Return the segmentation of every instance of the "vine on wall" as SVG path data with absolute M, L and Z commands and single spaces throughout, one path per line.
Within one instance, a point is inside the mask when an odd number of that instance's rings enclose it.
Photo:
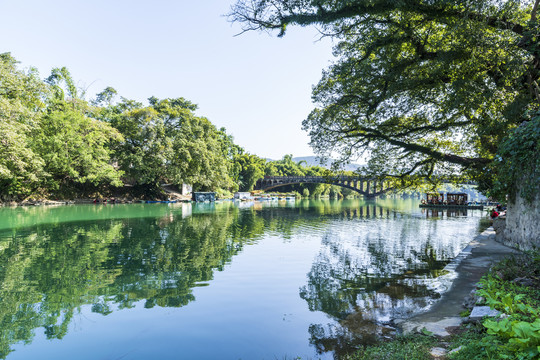
M 505 199 L 507 194 L 510 200 L 514 200 L 517 193 L 529 203 L 533 202 L 539 189 L 540 179 L 540 158 L 539 154 L 540 144 L 540 111 L 532 116 L 531 120 L 523 123 L 506 137 L 501 144 L 495 161 L 496 177 L 491 195 L 500 200 Z

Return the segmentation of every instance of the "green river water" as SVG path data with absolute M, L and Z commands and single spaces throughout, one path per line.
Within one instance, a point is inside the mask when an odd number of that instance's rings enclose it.
M 483 229 L 485 214 L 481 211 L 455 212 L 436 212 L 418 209 L 418 200 L 384 199 L 370 202 L 361 200 L 327 201 L 304 200 L 293 202 L 277 201 L 232 203 L 176 204 L 76 205 L 53 207 L 0 208 L 0 359 L 280 359 L 330 359 L 355 347 L 393 334 L 391 319 L 408 317 L 425 310 L 447 290 L 453 279 L 441 269 Z

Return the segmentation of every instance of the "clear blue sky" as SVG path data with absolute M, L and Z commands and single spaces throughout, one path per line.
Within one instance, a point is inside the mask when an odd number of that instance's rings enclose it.
M 331 42 L 327 39 L 319 40 L 320 36 L 314 28 L 291 27 L 284 38 L 278 38 L 273 34 L 251 32 L 235 37 L 241 31 L 238 24 L 230 24 L 225 16 L 234 0 L 156 0 L 152 1 L 126 0 L 0 0 L 0 52 L 11 52 L 24 68 L 36 66 L 44 79 L 52 68 L 66 66 L 80 87 L 86 88 L 90 98 L 107 86 L 112 86 L 124 97 L 144 102 L 152 95 L 159 98 L 183 97 L 199 105 L 198 115 L 207 117 L 218 127 L 225 127 L 239 145 L 260 156 L 277 159 L 288 153 L 298 156 L 312 155 L 307 134 L 301 130 L 301 122 L 313 107 L 311 100 L 311 87 L 321 78 L 321 71 L 332 61 Z

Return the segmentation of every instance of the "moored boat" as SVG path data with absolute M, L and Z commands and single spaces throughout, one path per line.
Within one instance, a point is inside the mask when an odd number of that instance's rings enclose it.
M 481 204 L 475 204 L 468 202 L 468 195 L 465 193 L 450 193 L 446 194 L 446 199 L 444 193 L 427 193 L 425 199 L 423 199 L 419 207 L 424 208 L 456 209 L 478 209 L 483 210 L 484 206 Z

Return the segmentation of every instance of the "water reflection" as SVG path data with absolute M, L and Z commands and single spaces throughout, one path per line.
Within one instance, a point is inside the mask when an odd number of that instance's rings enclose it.
M 69 206 L 56 208 L 32 208 L 0 209 L 0 355 L 4 359 L 16 343 L 31 344 L 38 328 L 43 328 L 46 339 L 63 339 L 68 332 L 69 325 L 82 306 L 89 306 L 92 312 L 106 316 L 123 309 L 131 309 L 141 302 L 146 310 L 158 307 L 180 308 L 196 300 L 194 290 L 202 286 L 211 286 L 216 273 L 225 269 L 247 246 L 272 237 L 291 243 L 313 238 L 319 250 L 315 258 L 308 259 L 311 268 L 298 293 L 312 312 L 326 313 L 332 321 L 309 325 L 310 341 L 318 352 L 333 351 L 339 354 L 360 343 L 368 342 L 391 331 L 387 324 L 392 317 L 424 309 L 439 296 L 437 277 L 445 263 L 463 247 L 463 242 L 443 236 L 456 225 L 435 221 L 431 222 L 412 214 L 402 203 L 389 200 L 369 203 L 358 201 L 302 201 L 295 202 L 246 202 L 236 205 L 231 202 L 194 204 Z M 270 258 L 279 256 L 278 252 L 269 254 Z M 466 240 L 470 233 L 463 233 Z
M 177 307 L 185 305 L 194 300 L 192 290 L 199 283 L 212 280 L 214 270 L 220 270 L 248 242 L 263 232 L 251 213 L 241 214 L 237 211 L 214 213 L 196 213 L 184 219 L 175 216 L 171 213 L 158 217 L 132 219 L 60 223 L 3 233 L 0 251 L 0 284 L 0 320 L 2 324 L 0 351 L 3 358 L 8 354 L 12 343 L 31 341 L 34 328 L 44 327 L 47 339 L 62 339 L 76 309 L 83 304 L 92 304 L 92 311 L 106 315 L 112 312 L 112 307 L 120 309 L 133 307 L 137 301 L 145 300 L 145 307 Z
M 347 231 L 340 231 L 338 226 L 331 228 L 323 238 L 323 246 L 308 275 L 308 284 L 300 288 L 300 296 L 308 302 L 311 311 L 323 311 L 341 325 L 315 324 L 310 327 L 311 343 L 321 352 L 332 351 L 338 355 L 348 353 L 360 345 L 373 342 L 392 333 L 391 320 L 397 318 L 405 318 L 429 308 L 451 284 L 454 274 L 449 274 L 442 269 L 461 249 L 463 245 L 449 241 L 451 231 L 457 230 L 452 226 L 441 227 L 437 222 L 426 223 L 400 212 L 381 206 L 367 205 L 349 210 L 343 217 L 349 219 L 363 219 L 362 223 L 356 225 L 357 236 L 351 238 Z M 442 212 L 429 210 L 421 212 L 428 218 L 438 217 L 455 218 L 467 216 L 467 210 L 454 210 Z M 392 221 L 399 217 L 400 222 Z
M 422 208 L 422 213 L 425 214 L 426 218 L 441 218 L 445 216 L 448 217 L 464 217 L 468 216 L 468 210 L 466 209 L 438 209 L 426 208 Z

